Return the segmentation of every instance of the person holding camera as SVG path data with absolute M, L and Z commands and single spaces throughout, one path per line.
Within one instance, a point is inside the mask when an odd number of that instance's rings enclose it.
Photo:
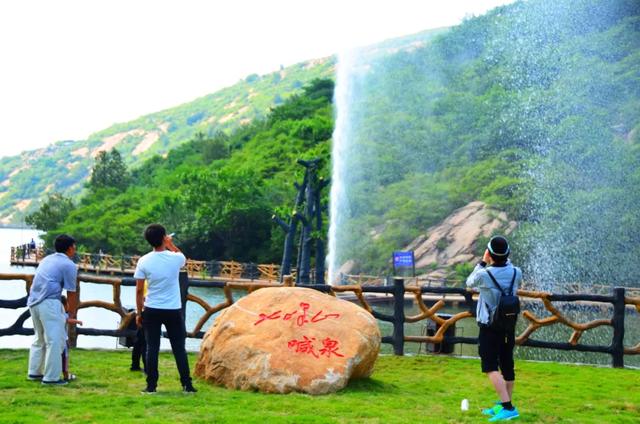
M 490 240 L 484 253 L 482 261 L 478 263 L 466 281 L 467 287 L 477 287 L 480 293 L 477 304 L 476 319 L 479 326 L 478 344 L 482 370 L 487 376 L 500 399 L 494 406 L 483 410 L 483 414 L 490 416 L 489 421 L 500 421 L 513 419 L 519 417 L 519 413 L 512 403 L 512 399 L 515 381 L 513 352 L 515 345 L 515 317 L 512 325 L 508 326 L 500 325 L 497 310 L 502 296 L 516 293 L 522 279 L 522 271 L 511 263 L 508 258 L 511 251 L 507 239 L 502 236 L 494 236 Z
M 185 324 L 181 308 L 181 299 L 179 283 L 179 272 L 186 262 L 186 258 L 174 244 L 171 236 L 167 234 L 165 228 L 158 224 L 151 224 L 145 229 L 144 236 L 148 243 L 152 246 L 153 250 L 140 258 L 137 263 L 134 275 L 136 282 L 136 324 L 144 329 L 146 343 L 146 359 L 147 385 L 142 391 L 143 394 L 152 394 L 156 392 L 158 377 L 158 359 L 162 324 L 166 328 L 184 393 L 196 393 L 191 380 L 187 354 L 185 346 L 186 334 Z M 145 279 L 147 283 L 147 292 L 145 297 Z

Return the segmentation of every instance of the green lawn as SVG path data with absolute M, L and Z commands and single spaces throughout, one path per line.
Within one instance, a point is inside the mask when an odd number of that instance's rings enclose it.
M 143 374 L 128 371 L 130 356 L 128 351 L 72 350 L 70 366 L 79 379 L 65 387 L 44 387 L 39 383 L 26 380 L 27 350 L 0 350 L 0 422 L 43 422 L 57 423 L 93 422 L 188 423 L 211 422 L 256 423 L 473 423 L 487 421 L 480 413 L 480 408 L 488 406 L 496 398 L 484 375 L 479 371 L 479 360 L 432 356 L 403 357 L 381 356 L 371 378 L 353 382 L 344 390 L 335 394 L 315 397 L 301 394 L 275 395 L 228 390 L 195 380 L 199 393 L 185 396 L 181 391 L 172 357 L 166 353 L 161 354 L 159 391 L 154 397 L 138 393 L 144 386 Z M 640 423 L 640 370 L 603 368 L 547 363 L 518 361 L 516 365 L 517 379 L 515 403 L 521 414 L 520 423 Z M 470 410 L 466 412 L 459 410 L 462 398 L 469 398 Z M 189 360 L 193 369 L 195 354 Z

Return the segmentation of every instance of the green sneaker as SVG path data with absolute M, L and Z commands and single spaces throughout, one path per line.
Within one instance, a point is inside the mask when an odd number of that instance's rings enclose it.
M 503 409 L 503 407 L 500 401 L 496 401 L 492 407 L 485 409 L 481 410 L 483 415 L 491 416 L 495 416 L 499 411 Z
M 515 406 L 513 410 L 502 409 L 498 412 L 491 418 L 490 417 L 489 422 L 501 421 L 505 421 L 519 418 L 519 414 Z

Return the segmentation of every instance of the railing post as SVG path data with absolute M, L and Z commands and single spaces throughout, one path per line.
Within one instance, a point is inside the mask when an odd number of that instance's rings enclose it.
M 615 368 L 624 368 L 624 334 L 625 328 L 624 324 L 625 318 L 625 288 L 614 288 L 613 323 L 612 356 L 612 366 Z
M 402 356 L 404 353 L 404 324 L 405 320 L 404 307 L 404 294 L 405 296 L 404 280 L 400 278 L 394 278 L 393 285 L 394 308 L 393 333 L 392 337 L 394 353 L 396 355 Z
M 77 328 L 75 324 L 68 326 L 68 343 L 71 348 L 77 348 Z M 80 280 L 79 275 L 76 279 L 76 287 L 77 303 L 78 307 L 80 303 Z M 78 310 L 76 310 L 76 319 L 78 314 Z
M 186 324 L 186 307 L 188 291 L 189 281 L 188 273 L 182 270 L 179 274 L 179 281 L 181 301 L 181 305 L 183 320 Z

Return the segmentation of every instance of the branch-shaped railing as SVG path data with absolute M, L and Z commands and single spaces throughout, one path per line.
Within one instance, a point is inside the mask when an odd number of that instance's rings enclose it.
M 640 314 L 640 297 L 625 296 L 625 288 L 614 288 L 612 295 L 576 294 L 556 294 L 526 290 L 517 291 L 525 306 L 523 316 L 527 327 L 515 338 L 519 346 L 611 354 L 613 367 L 624 367 L 624 355 L 640 355 L 640 341 L 634 346 L 624 346 L 625 318 L 627 314 Z M 448 330 L 455 327 L 457 322 L 464 319 L 474 319 L 477 296 L 476 291 L 460 287 L 406 286 L 403 279 L 394 279 L 391 285 L 379 286 L 345 285 L 341 286 L 317 285 L 298 285 L 321 291 L 334 296 L 341 294 L 352 294 L 360 305 L 378 319 L 393 324 L 393 333 L 389 336 L 383 336 L 381 341 L 392 345 L 395 354 L 402 356 L 406 342 L 442 344 L 477 344 L 477 338 L 449 335 Z M 285 277 L 284 282 L 218 281 L 191 278 L 183 271 L 180 278 L 183 309 L 189 301 L 204 310 L 192 329 L 187 329 L 189 338 L 203 338 L 203 328 L 214 314 L 232 305 L 234 301 L 232 290 L 242 290 L 248 293 L 266 287 L 293 286 L 293 279 L 289 276 Z M 85 283 L 112 285 L 112 301 L 98 300 L 84 300 L 79 303 L 79 318 L 82 319 L 82 310 L 88 308 L 103 308 L 118 314 L 121 319 L 117 329 L 99 329 L 79 327 L 70 332 L 70 338 L 74 339 L 76 334 L 130 337 L 136 333 L 130 327 L 136 315 L 121 305 L 121 286 L 135 286 L 135 280 L 130 277 L 104 277 L 84 274 L 79 277 L 79 291 Z M 553 302 L 595 306 L 598 311 L 611 312 L 610 316 L 585 322 L 577 322 L 566 316 Z M 572 329 L 572 334 L 566 342 L 538 340 L 531 338 L 539 329 L 559 324 Z M 613 333 L 611 343 L 607 345 L 589 345 L 579 343 L 584 333 L 602 326 L 612 327 Z M 428 321 L 435 323 L 437 329 L 433 335 L 419 336 L 404 335 L 405 323 Z M 213 306 L 204 299 L 188 291 L 192 287 L 204 287 L 222 290 L 225 299 Z M 13 325 L 0 330 L 0 336 L 17 334 L 24 335 L 33 334 L 33 329 L 23 327 L 29 316 L 28 310 L 20 315 Z M 383 314 L 371 306 L 370 299 L 383 296 L 394 304 L 393 314 Z M 24 274 L 0 274 L 0 280 L 24 280 L 26 294 L 29 290 L 33 276 Z M 463 310 L 452 316 L 439 314 L 447 300 L 456 300 Z M 0 308 L 18 309 L 26 306 L 27 295 L 17 300 L 0 300 Z M 419 313 L 407 316 L 405 312 L 405 302 L 408 298 L 418 306 Z M 532 305 L 543 308 L 550 316 L 539 317 L 530 310 Z M 424 299 L 429 299 L 433 304 L 428 307 Z M 232 274 L 235 268 L 231 265 L 227 272 Z

